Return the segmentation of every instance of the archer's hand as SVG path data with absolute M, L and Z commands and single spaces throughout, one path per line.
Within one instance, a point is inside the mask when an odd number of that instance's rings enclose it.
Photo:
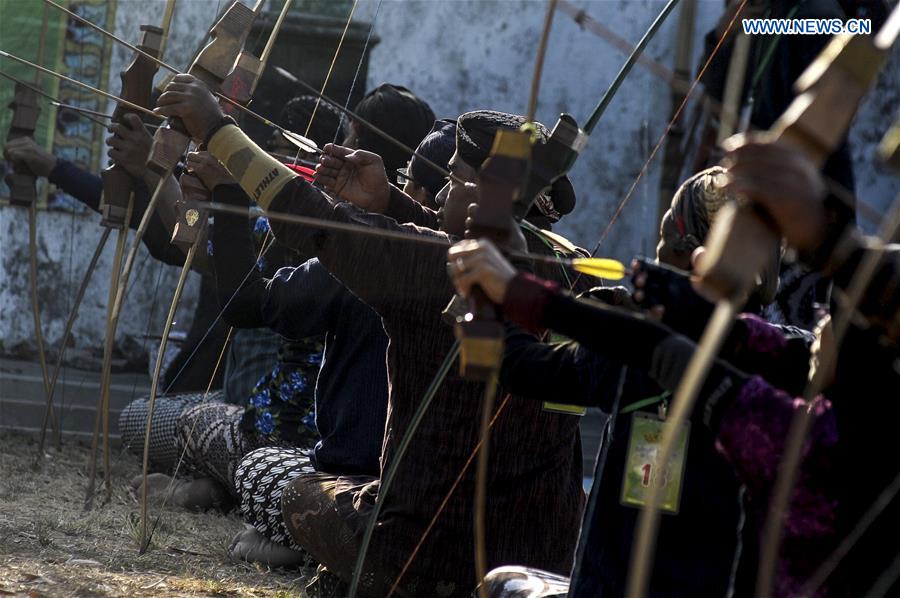
M 219 185 L 235 184 L 235 181 L 222 164 L 208 152 L 204 151 L 202 152 L 189 152 L 187 155 L 187 162 L 188 170 L 199 177 L 207 189 L 212 190 Z
M 57 158 L 42 148 L 30 137 L 21 137 L 8 142 L 4 148 L 3 154 L 6 160 L 12 164 L 14 168 L 24 168 L 36 176 L 47 177 L 57 164 Z
M 139 178 L 143 176 L 146 169 L 146 164 L 152 143 L 152 136 L 148 133 L 141 120 L 136 114 L 128 113 L 123 118 L 121 123 L 114 123 L 107 128 L 113 134 L 106 139 L 106 144 L 112 148 L 108 152 L 109 158 L 122 167 L 133 177 Z
M 334 197 L 347 201 L 369 212 L 382 213 L 386 210 L 390 192 L 389 184 L 381 157 L 374 153 L 362 150 L 356 150 L 333 144 L 327 144 L 323 149 L 323 153 L 316 168 L 316 180 Z
M 191 75 L 179 74 L 174 77 L 158 100 L 154 112 L 162 116 L 180 118 L 191 137 L 201 142 L 205 141 L 205 136 L 212 126 L 222 119 L 224 114 L 215 97 L 203 83 Z
M 801 251 L 815 250 L 822 242 L 826 234 L 826 216 L 823 201 L 827 192 L 826 186 L 816 166 L 801 152 L 789 145 L 778 141 L 768 141 L 764 134 L 736 135 L 723 142 L 723 147 L 727 152 L 721 161 L 727 170 L 727 182 L 724 188 L 727 193 L 746 198 L 765 210 L 790 245 Z
M 464 240 L 452 246 L 448 252 L 448 270 L 459 293 L 464 297 L 468 297 L 473 286 L 479 286 L 493 303 L 502 304 L 505 298 L 509 284 L 518 272 L 500 252 L 490 240 Z

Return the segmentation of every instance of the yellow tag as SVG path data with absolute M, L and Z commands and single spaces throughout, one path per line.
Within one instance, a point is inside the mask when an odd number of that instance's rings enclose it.
M 189 226 L 192 227 L 195 225 L 199 218 L 199 212 L 195 209 L 190 209 L 186 212 L 185 217 L 186 221 Z
M 663 512 L 676 514 L 679 509 L 689 433 L 688 422 L 679 430 L 670 459 L 664 468 L 657 461 L 661 443 L 664 422 L 654 415 L 643 412 L 634 412 L 622 486 L 621 503 L 627 506 L 642 507 L 647 503 L 651 487 L 655 485 L 661 487 L 660 508 Z
M 565 414 L 583 417 L 587 413 L 587 408 L 583 406 L 566 404 L 548 401 L 544 401 L 542 405 L 543 410 L 548 412 Z M 560 343 L 570 340 L 567 337 L 551 332 L 549 338 L 549 342 L 554 343 Z
M 543 402 L 542 406 L 544 411 L 559 413 L 563 414 L 579 416 L 580 417 L 585 415 L 587 410 L 586 407 L 574 405 L 569 405 L 552 402 Z

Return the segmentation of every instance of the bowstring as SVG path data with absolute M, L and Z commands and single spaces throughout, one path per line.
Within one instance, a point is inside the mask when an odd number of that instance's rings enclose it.
M 340 114 L 340 123 L 335 133 L 332 143 L 336 144 L 343 129 L 346 118 L 346 112 L 349 108 L 349 105 L 352 98 L 365 56 L 367 52 L 374 28 L 375 22 L 382 6 L 383 0 L 379 0 L 372 18 L 368 33 L 365 40 L 360 59 L 357 66 L 348 94 L 347 99 L 344 105 L 344 109 Z M 320 96 L 317 103 L 321 98 Z
M 738 18 L 749 0 L 742 0 L 742 2 L 723 33 L 718 40 L 713 50 L 693 80 L 682 101 L 667 124 L 662 134 L 620 203 L 618 205 L 610 221 L 605 228 L 591 253 L 592 257 L 596 255 L 617 220 L 632 197 L 640 181 L 643 177 L 677 121 L 703 76 L 732 30 Z
M 320 91 L 318 95 L 303 137 L 308 137 L 315 117 L 324 94 L 330 79 L 354 15 L 356 11 L 360 0 L 354 0 L 346 22 L 340 37 L 334 54 L 325 77 Z M 301 149 L 298 147 L 293 163 L 295 167 L 300 160 Z M 360 66 L 363 60 L 364 53 L 360 58 Z
M 62 418 L 66 408 L 66 381 L 68 368 L 63 368 L 62 372 L 62 387 L 60 397 L 59 413 L 57 417 L 58 422 L 56 444 L 57 450 L 61 450 L 62 422 Z M 70 246 L 71 248 L 68 263 L 68 285 L 71 286 L 74 279 L 73 268 L 74 243 L 75 235 L 75 209 L 70 209 Z M 79 39 L 79 78 L 83 78 L 84 74 L 84 38 Z M 72 309 L 73 299 L 70 295 L 67 299 L 67 313 Z M 59 351 L 64 352 L 66 346 L 60 346 Z M 53 125 L 48 118 L 48 134 L 49 132 L 49 127 Z M 49 7 L 45 4 L 44 8 L 46 17 L 46 12 Z M 83 93 L 79 88 L 78 95 L 82 97 Z M 62 338 L 61 341 L 64 342 L 68 339 Z

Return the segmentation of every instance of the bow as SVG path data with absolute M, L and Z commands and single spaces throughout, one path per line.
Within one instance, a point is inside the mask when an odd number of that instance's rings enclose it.
M 460 375 L 464 378 L 486 382 L 480 429 L 482 443 L 476 468 L 474 537 L 475 542 L 476 585 L 487 575 L 485 513 L 489 452 L 488 434 L 498 383 L 499 372 L 503 357 L 505 329 L 497 308 L 480 289 L 474 288 L 469 303 L 469 311 L 456 322 L 455 331 L 460 347 Z M 508 245 L 514 205 L 519 202 L 528 186 L 531 161 L 531 136 L 527 129 L 516 131 L 497 131 L 490 154 L 478 175 L 478 212 L 472 217 L 468 234 L 474 237 L 488 238 L 502 245 Z M 480 598 L 486 598 L 486 588 L 480 587 Z
M 109 386 L 115 331 L 110 327 L 112 310 L 118 285 L 122 259 L 133 208 L 134 179 L 121 165 L 113 163 L 101 172 L 103 183 L 103 194 L 101 202 L 101 220 L 104 230 L 98 243 L 97 254 L 102 250 L 113 229 L 118 231 L 111 271 L 107 308 L 107 328 L 105 337 L 100 388 L 92 443 L 89 479 L 85 501 L 89 508 L 93 501 L 97 466 L 97 449 L 101 424 L 103 431 L 104 476 L 108 500 L 111 495 L 109 436 Z M 136 52 L 131 62 L 120 74 L 121 86 L 120 97 L 129 103 L 149 109 L 151 102 L 152 83 L 157 70 L 157 64 Z M 159 56 L 168 22 L 163 22 L 165 29 L 147 25 L 141 26 L 142 38 L 138 47 L 150 55 Z M 122 123 L 125 115 L 138 112 L 119 101 L 112 117 L 114 122 Z M 93 268 L 88 267 L 82 283 L 82 289 L 92 275 Z M 70 323 L 74 320 L 80 302 L 76 302 L 70 314 Z M 71 326 L 67 326 L 67 332 L 71 332 Z
M 52 392 L 46 358 L 38 297 L 37 230 L 37 202 L 36 177 L 24 167 L 14 165 L 12 173 L 6 175 L 5 180 L 10 190 L 10 205 L 29 209 L 29 273 L 30 295 L 36 344 L 45 394 L 49 397 Z M 24 137 L 33 137 L 40 114 L 36 90 L 23 83 L 16 83 L 13 99 L 9 106 L 13 113 L 6 141 Z M 48 27 L 48 13 L 44 9 L 38 49 L 37 63 L 44 63 L 44 43 Z M 58 431 L 59 425 L 51 411 L 54 428 Z M 37 73 L 35 79 L 35 85 L 39 86 L 41 74 Z
M 261 0 L 253 10 L 235 1 L 224 15 L 210 30 L 211 41 L 198 55 L 188 72 L 203 82 L 212 90 L 219 90 L 234 65 L 258 13 L 262 6 Z M 112 325 L 114 329 L 127 285 L 127 276 L 137 251 L 142 233 L 146 228 L 159 197 L 163 186 L 189 145 L 191 140 L 178 119 L 169 119 L 168 126 L 157 128 L 148 162 L 148 168 L 160 177 L 140 224 L 123 270 L 114 308 Z M 145 553 L 149 546 L 147 519 L 148 500 L 147 475 L 149 464 L 149 449 L 152 420 L 162 361 L 168 336 L 186 279 L 195 253 L 199 236 L 199 212 L 194 219 L 191 211 L 185 211 L 185 226 L 177 227 L 178 243 L 190 244 L 171 303 L 164 330 L 150 392 L 143 453 L 143 482 L 141 502 L 141 525 L 139 538 L 140 554 Z M 189 181 L 188 192 L 204 195 L 201 184 Z
M 676 431 L 691 412 L 696 396 L 744 298 L 754 286 L 757 274 L 780 244 L 780 236 L 765 216 L 750 204 L 739 202 L 722 207 L 709 234 L 706 254 L 698 272 L 700 283 L 709 293 L 719 297 L 716 308 L 674 397 L 661 444 L 659 458 L 664 464 L 672 451 Z M 900 9 L 895 9 L 880 33 L 873 39 L 863 36 L 836 36 L 796 82 L 799 94 L 770 130 L 771 137 L 794 145 L 820 166 L 840 144 L 863 96 L 874 82 L 900 29 Z M 757 590 L 766 595 L 772 586 L 780 536 L 780 528 L 792 485 L 793 472 L 799 463 L 804 436 L 803 425 L 809 418 L 801 413 L 793 423 L 763 535 L 763 546 Z M 644 595 L 658 520 L 659 488 L 652 487 L 646 508 L 640 514 L 629 581 L 629 595 Z M 808 400 L 821 390 L 820 379 L 807 388 L 804 395 Z
M 580 129 L 574 119 L 568 114 L 561 115 L 546 142 L 537 142 L 530 148 L 525 191 L 507 196 L 512 197 L 510 214 L 522 218 L 540 193 L 550 187 L 553 182 L 567 173 L 585 146 L 591 129 L 598 121 L 625 78 L 678 0 L 670 0 L 637 45 L 632 50 L 626 62 L 593 111 L 584 130 Z M 461 348 L 461 342 L 457 342 L 453 346 L 436 374 L 398 446 L 397 453 L 384 474 L 378 497 L 365 531 L 351 581 L 349 596 L 354 598 L 360 581 L 367 551 L 376 525 L 383 498 L 405 453 L 405 449 L 418 427 L 434 396 Z M 550 0 L 535 65 L 529 102 L 529 121 L 533 120 L 544 56 L 557 0 Z M 470 337 L 470 355 L 461 359 L 461 367 L 475 366 L 475 371 L 484 370 L 480 356 L 503 351 L 495 338 L 486 334 L 480 337 Z M 474 452 L 481 451 L 479 468 L 486 473 L 487 451 L 483 447 L 492 422 L 491 417 L 492 406 L 485 400 L 481 425 L 481 441 L 476 445 Z M 476 556 L 478 575 L 485 569 L 483 554 L 483 508 L 476 507 Z M 439 509 L 395 581 L 390 593 L 396 588 L 440 513 Z M 595 271 L 606 272 L 608 266 L 616 276 L 618 269 L 614 264 L 592 262 L 582 265 L 586 271 L 593 265 Z M 489 381 L 486 397 L 491 403 L 495 383 Z M 481 481 L 476 483 L 476 488 L 485 486 L 484 474 Z M 505 406 L 505 401 L 494 416 L 494 421 Z M 455 483 L 449 491 L 447 498 L 455 491 Z M 476 327 L 486 331 L 486 325 Z
M 55 366 L 49 384 L 47 395 L 45 412 L 42 424 L 37 455 L 38 463 L 43 458 L 47 429 L 53 415 L 53 399 L 62 363 L 77 313 L 82 300 L 87 289 L 90 277 L 96 266 L 109 235 L 108 228 L 102 236 L 88 266 L 86 274 L 79 288 L 69 313 L 60 345 Z M 62 103 L 55 97 L 6 73 L 0 73 L 4 77 L 16 83 L 18 87 L 24 88 L 49 100 L 51 105 L 74 111 L 86 119 L 105 127 L 106 125 L 96 117 L 110 118 L 106 114 Z M 47 72 L 56 76 L 60 75 L 35 64 L 22 61 L 17 58 L 7 55 L 36 68 L 40 72 Z M 16 195 L 21 196 L 27 191 L 28 185 L 18 185 Z M 56 434 L 57 448 L 59 448 L 60 434 Z M 23 122 L 16 127 L 21 131 Z M 47 7 L 45 4 L 45 23 Z M 170 6 L 175 1 L 170 0 Z

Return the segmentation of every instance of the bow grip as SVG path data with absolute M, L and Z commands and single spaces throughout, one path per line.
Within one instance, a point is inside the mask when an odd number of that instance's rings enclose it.
M 874 83 L 890 49 L 866 36 L 836 36 L 802 74 L 794 86 L 798 95 L 770 129 L 772 139 L 789 143 L 803 152 L 820 168 L 840 145 L 863 97 Z M 754 287 L 759 274 L 780 248 L 780 236 L 765 214 L 751 204 L 742 201 L 724 205 L 718 213 L 709 234 L 705 254 L 698 269 L 699 281 L 707 294 L 716 299 L 742 300 Z
M 717 214 L 705 245 L 706 251 L 695 272 L 706 295 L 714 301 L 725 300 L 742 303 L 757 283 L 757 277 L 780 249 L 780 236 L 769 222 L 767 216 L 749 202 L 736 201 L 725 204 Z
M 527 185 L 524 192 L 514 204 L 513 214 L 517 221 L 525 217 L 540 194 L 550 188 L 555 181 L 568 173 L 588 141 L 588 135 L 581 129 L 571 115 L 562 113 L 546 141 L 536 143 L 532 149 L 531 167 Z
M 251 8 L 235 0 L 220 20 L 213 25 L 209 32 L 212 41 L 201 51 L 188 72 L 206 84 L 209 88 L 214 90 L 219 89 L 223 82 L 234 67 L 246 39 L 256 18 L 256 12 Z
M 478 238 L 488 238 L 500 245 L 508 244 L 512 219 L 513 204 L 520 196 L 525 186 L 530 166 L 531 145 L 530 134 L 526 131 L 513 131 L 501 130 L 496 133 L 490 155 L 478 173 L 478 210 L 468 231 L 468 236 Z M 460 343 L 460 375 L 471 380 L 487 381 L 501 364 L 504 348 L 505 328 L 499 316 L 498 309 L 488 298 L 481 289 L 476 287 L 472 289 L 468 312 L 456 321 L 455 334 Z
M 263 65 L 259 58 L 247 51 L 242 51 L 238 57 L 233 70 L 227 76 L 221 85 L 222 94 L 243 106 L 248 106 L 260 76 Z M 222 108 L 226 115 L 235 117 L 238 110 L 233 104 L 226 102 L 221 102 Z
M 191 139 L 180 119 L 170 118 L 167 126 L 160 126 L 154 135 L 150 153 L 146 167 L 159 176 L 163 177 L 171 173 L 190 145 Z
M 18 83 L 15 86 L 14 96 L 9 106 L 13 113 L 6 141 L 11 141 L 18 138 L 33 136 L 40 114 L 36 91 Z M 4 179 L 10 190 L 9 200 L 11 205 L 22 207 L 29 207 L 37 201 L 36 178 L 25 166 L 14 166 L 12 173 L 6 175 Z
M 101 224 L 108 228 L 122 230 L 125 226 L 125 219 L 133 190 L 134 182 L 130 174 L 117 164 L 112 164 L 101 172 L 103 183 L 103 192 L 100 209 L 101 213 Z M 151 104 L 152 82 L 158 68 L 157 63 L 136 52 L 130 64 L 120 73 L 121 89 L 121 97 L 132 103 L 149 108 Z M 152 56 L 158 57 L 162 41 L 163 29 L 150 25 L 141 25 L 142 37 L 138 47 Z M 124 116 L 135 111 L 119 102 L 112 116 L 114 122 L 121 122 Z
M 114 164 L 100 172 L 103 184 L 103 194 L 100 207 L 101 215 L 101 225 L 113 229 L 122 230 L 126 226 L 125 219 L 127 214 L 128 204 L 133 192 L 133 178 L 123 167 Z

